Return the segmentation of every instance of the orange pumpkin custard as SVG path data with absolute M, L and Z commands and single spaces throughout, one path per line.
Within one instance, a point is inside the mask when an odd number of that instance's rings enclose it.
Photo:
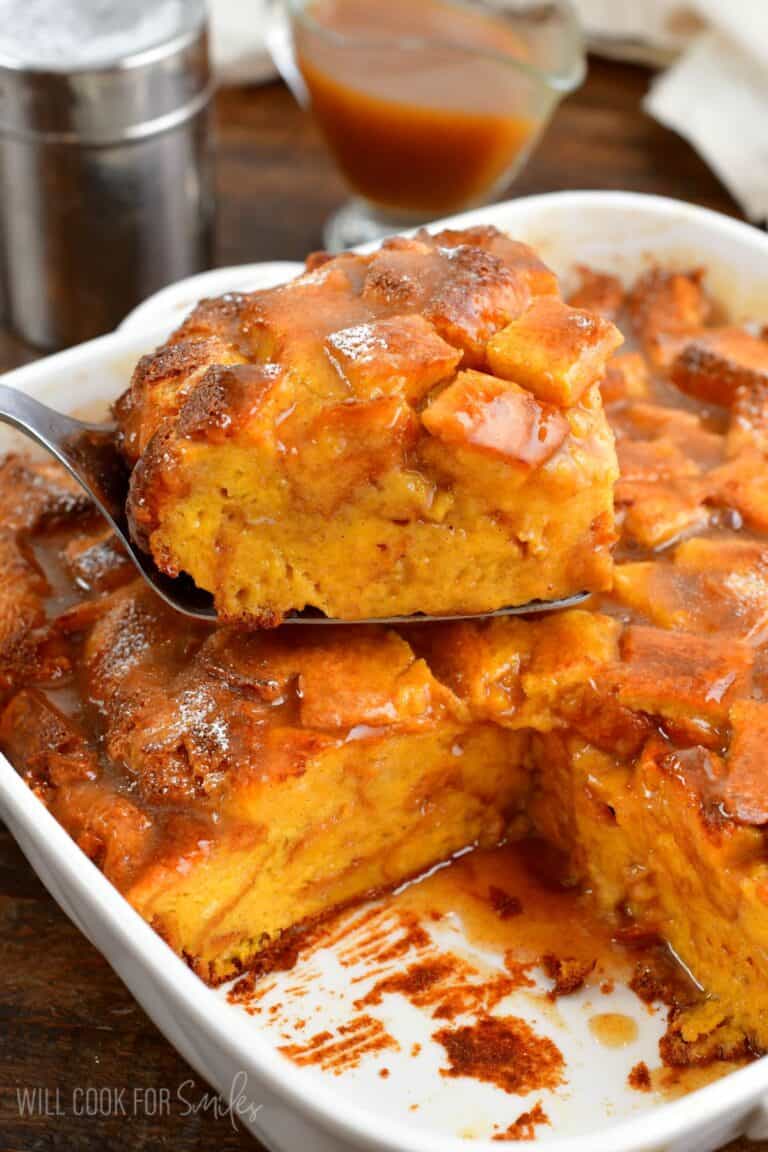
M 600 913 L 624 937 L 664 939 L 706 992 L 704 998 L 680 1013 L 666 1045 L 673 1060 L 688 1061 L 768 1049 L 768 771 L 766 767 L 768 616 L 768 343 L 745 330 L 713 326 L 702 274 L 653 269 L 628 292 L 610 275 L 587 273 L 576 295 L 578 306 L 615 318 L 635 343 L 609 360 L 600 388 L 616 439 L 621 473 L 615 492 L 619 540 L 614 588 L 575 610 L 543 618 L 417 625 L 397 630 L 345 626 L 254 632 L 187 624 L 152 598 L 60 472 L 9 457 L 0 469 L 2 596 L 0 616 L 0 675 L 5 699 L 0 744 L 29 785 L 128 899 L 203 978 L 217 983 L 247 968 L 267 968 L 300 941 L 304 928 L 336 907 L 390 887 L 465 848 L 535 834 L 565 854 L 571 881 L 589 890 Z M 547 329 L 556 297 L 545 294 L 487 344 L 489 390 L 501 388 L 499 369 L 513 357 L 523 388 L 546 362 L 527 336 Z M 452 384 L 430 401 L 450 427 Z M 180 417 L 170 416 L 163 432 L 174 453 Z M 135 449 L 152 433 L 137 417 Z M 241 325 L 243 304 L 235 301 L 231 323 Z
M 554 277 L 529 248 L 488 227 L 389 241 L 373 254 L 314 259 L 310 272 L 279 288 L 202 302 L 163 347 L 141 361 L 116 411 L 133 472 L 128 510 L 134 536 L 168 575 L 185 572 L 212 594 L 221 620 L 273 627 L 291 610 L 313 607 L 334 618 L 357 619 L 424 612 L 432 615 L 476 613 L 610 586 L 615 453 L 597 385 L 622 336 L 609 320 L 563 303 Z

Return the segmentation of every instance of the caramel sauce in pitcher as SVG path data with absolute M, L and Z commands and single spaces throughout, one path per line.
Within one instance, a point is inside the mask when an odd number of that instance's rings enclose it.
M 387 0 L 314 0 L 295 29 L 298 61 L 312 99 L 313 110 L 335 158 L 353 190 L 379 206 L 403 212 L 440 214 L 482 200 L 501 182 L 534 139 L 541 119 L 535 83 L 513 65 L 525 59 L 526 46 L 504 18 L 442 0 Z

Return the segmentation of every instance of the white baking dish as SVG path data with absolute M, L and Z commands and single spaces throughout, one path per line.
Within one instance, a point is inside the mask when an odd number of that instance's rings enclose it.
M 234 1082 L 242 1121 L 274 1152 L 350 1152 L 367 1148 L 404 1152 L 453 1152 L 499 1148 L 489 1140 L 494 1122 L 504 1128 L 536 1098 L 542 1098 L 554 1124 L 538 1131 L 538 1146 L 569 1152 L 710 1152 L 738 1134 L 768 1137 L 768 1057 L 682 1099 L 668 1104 L 625 1088 L 626 1069 L 641 1058 L 655 1065 L 660 1021 L 647 1015 L 627 989 L 616 989 L 609 1010 L 634 1013 L 641 1028 L 637 1042 L 619 1054 L 590 1043 L 580 996 L 570 998 L 552 1018 L 542 1019 L 531 997 L 515 992 L 514 1013 L 531 1017 L 560 1044 L 568 1059 L 568 1090 L 517 1100 L 486 1084 L 440 1078 L 438 1054 L 414 1008 L 393 995 L 378 1009 L 389 1030 L 403 1041 L 401 1053 L 387 1053 L 388 1079 L 378 1077 L 381 1060 L 371 1055 L 358 1068 L 338 1076 L 292 1065 L 276 1048 L 293 1026 L 287 987 L 296 981 L 296 973 L 278 978 L 272 1001 L 284 1003 L 279 1025 L 251 1017 L 202 984 L 115 891 L 28 790 L 7 761 L 0 757 L 0 812 L 53 897 L 107 959 L 154 1021 L 197 1070 L 228 1098 Z M 457 225 L 490 222 L 533 244 L 564 277 L 577 261 L 615 270 L 629 278 L 654 257 L 668 264 L 700 263 L 708 267 L 710 287 L 734 317 L 768 321 L 768 238 L 750 227 L 683 203 L 623 193 L 561 193 L 512 202 L 454 218 Z M 119 332 L 10 373 L 5 380 L 67 411 L 88 409 L 115 396 L 125 386 L 135 359 L 160 339 L 200 295 L 277 283 L 296 270 L 296 265 L 257 265 L 216 271 L 169 288 L 134 311 Z M 356 971 L 339 967 L 331 949 L 316 956 L 302 1011 L 313 1010 L 312 1028 L 334 1027 Z M 413 1038 L 425 1042 L 418 1059 L 406 1054 Z M 13 439 L 3 434 L 2 449 Z

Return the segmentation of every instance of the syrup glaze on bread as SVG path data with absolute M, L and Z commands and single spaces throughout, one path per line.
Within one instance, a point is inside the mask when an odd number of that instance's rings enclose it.
M 313 259 L 308 273 L 279 288 L 202 302 L 163 348 L 142 360 L 116 410 L 132 472 L 128 513 L 134 536 L 170 576 L 185 571 L 214 596 L 219 618 L 249 626 L 275 626 L 287 612 L 311 606 L 342 620 L 406 614 L 473 613 L 605 588 L 610 584 L 615 456 L 597 385 L 621 337 L 611 321 L 562 303 L 555 278 L 529 248 L 490 228 L 387 241 L 376 253 Z

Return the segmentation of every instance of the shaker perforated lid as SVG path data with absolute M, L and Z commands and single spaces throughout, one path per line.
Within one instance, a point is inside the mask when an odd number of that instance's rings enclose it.
M 195 114 L 210 96 L 211 83 L 207 47 L 206 0 L 21 0 L 0 0 L 0 132 L 98 145 L 137 139 L 166 129 Z

